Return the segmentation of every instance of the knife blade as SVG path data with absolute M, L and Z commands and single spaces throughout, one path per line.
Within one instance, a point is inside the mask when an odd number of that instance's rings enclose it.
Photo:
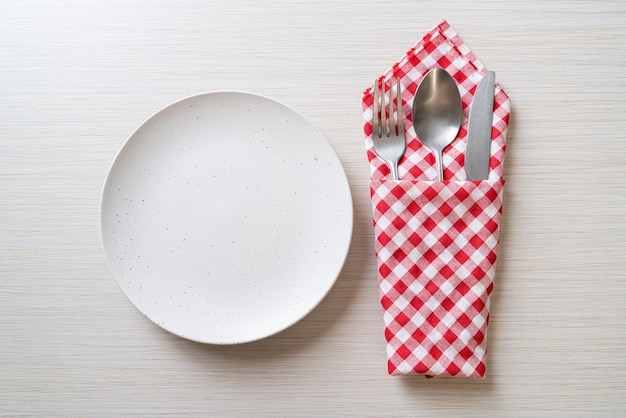
M 495 72 L 489 71 L 484 77 L 479 84 L 473 99 L 469 117 L 467 144 L 465 159 L 465 168 L 468 179 L 473 180 L 479 180 L 488 179 L 491 151 L 491 142 L 495 81 Z

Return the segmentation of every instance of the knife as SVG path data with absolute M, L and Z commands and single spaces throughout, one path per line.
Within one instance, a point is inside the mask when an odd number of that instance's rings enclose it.
M 491 150 L 491 140 L 495 82 L 495 72 L 489 71 L 483 78 L 478 86 L 472 102 L 469 118 L 467 144 L 465 159 L 465 168 L 468 179 L 473 180 L 479 180 L 488 179 L 489 174 Z

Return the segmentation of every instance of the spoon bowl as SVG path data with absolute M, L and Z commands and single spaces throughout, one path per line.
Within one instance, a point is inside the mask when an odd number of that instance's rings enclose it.
M 443 181 L 443 167 L 442 160 L 443 150 L 454 141 L 460 128 L 462 120 L 462 103 L 457 84 L 449 73 L 443 69 L 439 68 L 430 71 L 421 82 L 415 95 L 412 108 L 413 123 L 417 137 L 423 144 L 435 153 L 438 180 Z

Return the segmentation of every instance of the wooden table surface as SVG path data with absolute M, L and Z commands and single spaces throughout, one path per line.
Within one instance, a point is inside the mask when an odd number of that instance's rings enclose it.
M 490 1 L 387 2 L 367 0 L 223 1 L 22 0 L 0 4 L 0 415 L 83 416 L 374 416 L 626 416 L 626 157 L 626 3 L 622 1 Z M 245 90 L 269 96 L 300 112 L 326 135 L 343 163 L 351 185 L 355 212 L 353 241 L 343 273 L 326 299 L 305 319 L 276 336 L 241 346 L 209 346 L 182 340 L 151 324 L 126 300 L 107 268 L 99 237 L 99 199 L 105 175 L 120 146 L 141 122 L 164 105 L 196 93 L 224 89 Z M 488 377 L 481 381 L 387 376 L 381 314 L 378 299 L 368 183 L 369 170 L 364 153 L 360 99 L 363 90 L 444 17 L 509 93 L 513 107 L 507 147 L 505 205 L 488 343 Z

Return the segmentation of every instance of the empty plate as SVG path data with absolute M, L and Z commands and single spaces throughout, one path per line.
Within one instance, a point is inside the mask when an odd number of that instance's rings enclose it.
M 325 137 L 299 114 L 282 104 L 265 97 L 242 92 L 212 92 L 187 98 L 167 106 L 144 122 L 128 139 L 114 160 L 105 182 L 100 207 L 101 238 L 108 265 L 119 286 L 133 305 L 155 324 L 183 338 L 212 344 L 236 344 L 264 338 L 287 328 L 311 312 L 331 289 L 342 269 L 351 241 L 353 217 L 350 189 L 341 162 Z

